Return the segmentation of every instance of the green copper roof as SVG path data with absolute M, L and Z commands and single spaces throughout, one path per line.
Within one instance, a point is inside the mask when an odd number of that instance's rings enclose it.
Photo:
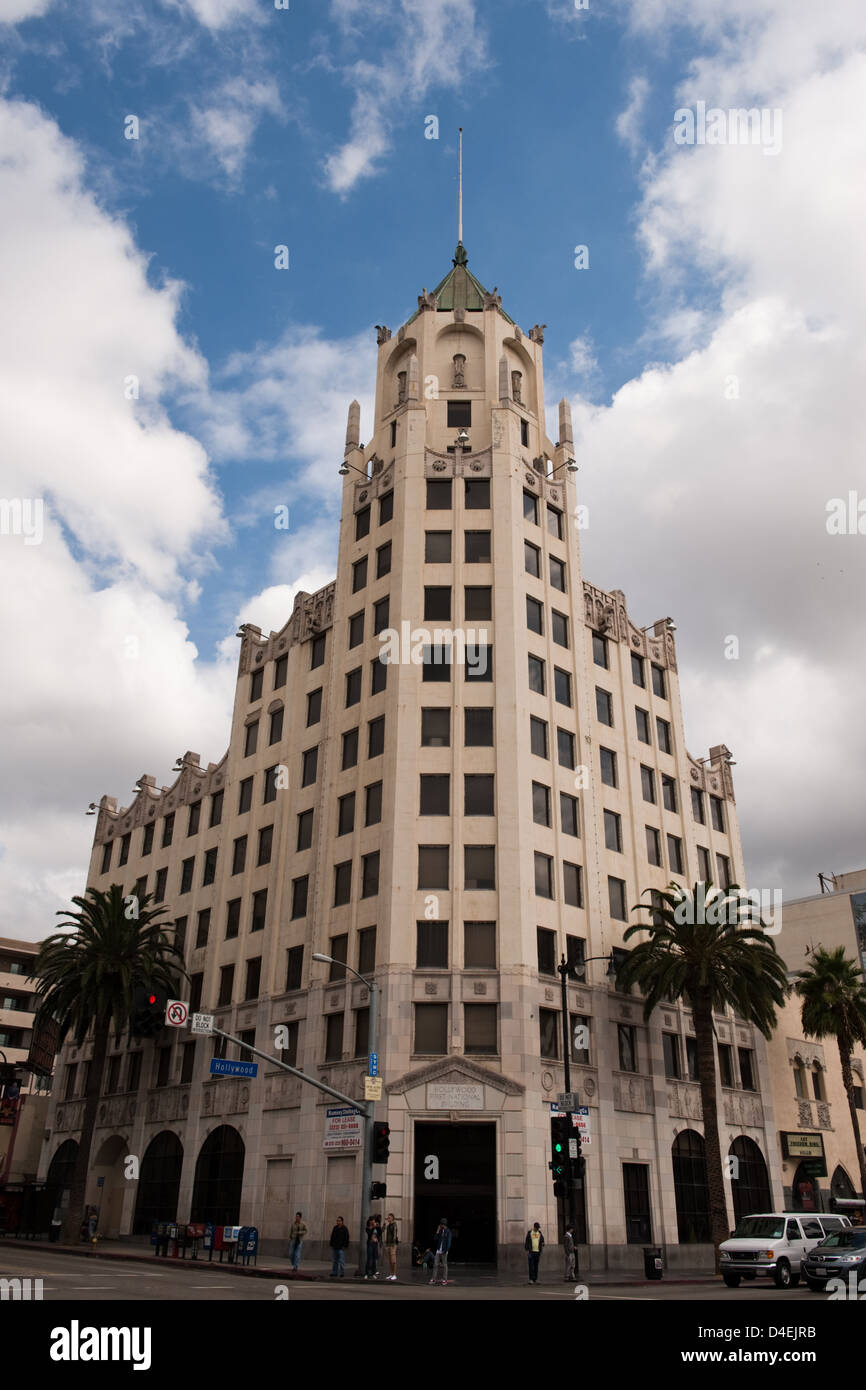
M 451 311 L 460 308 L 470 312 L 483 311 L 485 296 L 489 293 L 468 268 L 467 264 L 468 258 L 466 250 L 462 242 L 457 245 L 452 263 L 452 268 L 439 283 L 432 292 L 436 296 L 438 311 Z M 411 322 L 417 317 L 420 310 L 416 310 L 407 322 Z M 509 322 L 513 322 L 508 315 L 504 315 Z

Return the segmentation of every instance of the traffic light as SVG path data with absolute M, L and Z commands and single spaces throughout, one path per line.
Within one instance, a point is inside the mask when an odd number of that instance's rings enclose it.
M 372 1200 L 376 1200 L 387 1196 L 387 1188 L 384 1182 L 375 1181 L 371 1183 L 370 1194 Z
M 389 1156 L 390 1143 L 389 1145 L 390 1126 L 384 1122 L 375 1122 L 373 1126 L 373 1144 L 372 1163 L 387 1164 Z
M 567 1179 L 569 1175 L 568 1142 L 571 1132 L 571 1119 L 569 1115 L 551 1116 L 551 1159 L 549 1166 L 554 1182 L 554 1195 L 559 1196 L 567 1196 Z
M 164 989 L 150 985 L 135 987 L 131 1025 L 131 1034 L 136 1037 L 149 1038 L 156 1036 L 164 1025 L 167 995 Z

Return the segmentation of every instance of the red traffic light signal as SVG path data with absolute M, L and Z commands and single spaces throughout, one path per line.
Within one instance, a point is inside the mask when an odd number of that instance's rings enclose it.
M 384 1122 L 375 1122 L 373 1126 L 373 1144 L 372 1163 L 387 1164 L 389 1156 L 389 1144 L 390 1126 Z
M 134 992 L 133 1007 L 130 1025 L 131 1036 L 147 1038 L 156 1036 L 164 1025 L 167 994 L 158 987 L 148 986 L 137 986 Z

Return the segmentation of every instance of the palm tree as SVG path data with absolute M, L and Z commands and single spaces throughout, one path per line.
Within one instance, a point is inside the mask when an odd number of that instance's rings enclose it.
M 683 998 L 692 1009 L 703 1120 L 712 1237 L 718 1273 L 720 1245 L 729 1233 L 718 1124 L 713 1014 L 731 1006 L 769 1038 L 776 1020 L 775 1008 L 785 1003 L 787 970 L 748 899 L 735 883 L 725 890 L 713 889 L 710 882 L 686 891 L 673 882 L 666 891 L 650 889 L 651 905 L 640 903 L 632 911 L 650 913 L 650 921 L 630 926 L 624 934 L 624 941 L 644 932 L 649 936 L 630 950 L 617 971 L 616 989 L 626 992 L 635 984 L 644 995 L 644 1021 L 662 1001 Z
M 136 987 L 151 985 L 174 995 L 178 972 L 184 975 L 182 957 L 164 932 L 166 907 L 150 908 L 151 894 L 130 900 L 115 883 L 105 892 L 88 887 L 85 897 L 72 897 L 78 911 L 56 913 L 63 918 L 62 929 L 43 943 L 33 969 L 40 1003 L 36 1020 L 50 1018 L 57 1022 L 60 1041 L 71 1031 L 79 1047 L 93 1028 L 93 1047 L 87 1082 L 80 1138 L 71 1187 L 70 1201 L 60 1236 L 68 1244 L 76 1241 L 83 1212 L 92 1141 L 111 1026 L 118 1037 L 130 1021 Z
M 837 1043 L 859 1165 L 862 1196 L 866 1196 L 866 1160 L 861 1139 L 851 1064 L 851 1055 L 855 1042 L 866 1047 L 866 992 L 859 964 L 845 957 L 844 946 L 828 951 L 820 947 L 810 953 L 810 969 L 796 973 L 795 991 L 802 997 L 802 1022 L 806 1035 L 817 1038 L 834 1037 Z

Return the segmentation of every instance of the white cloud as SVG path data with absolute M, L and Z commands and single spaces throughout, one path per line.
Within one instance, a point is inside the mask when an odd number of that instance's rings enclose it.
M 259 123 L 269 116 L 282 123 L 286 119 L 276 82 L 272 79 L 253 81 L 238 77 L 225 82 L 205 107 L 190 103 L 192 131 L 206 151 L 218 164 L 230 185 L 236 185 L 242 172 Z
M 190 11 L 201 24 L 210 30 L 218 31 L 240 23 L 256 22 L 261 13 L 261 7 L 253 0 L 174 0 L 178 7 Z
M 0 24 L 16 24 L 43 15 L 52 4 L 52 0 L 0 0 Z
M 628 103 L 616 119 L 615 126 L 617 133 L 633 154 L 642 143 L 646 143 L 647 134 L 643 121 L 644 112 L 650 88 L 648 80 L 639 74 L 630 80 Z
M 572 340 L 569 345 L 569 364 L 572 372 L 579 376 L 585 376 L 594 373 L 597 368 L 597 359 L 592 341 L 591 335 L 586 334 Z

